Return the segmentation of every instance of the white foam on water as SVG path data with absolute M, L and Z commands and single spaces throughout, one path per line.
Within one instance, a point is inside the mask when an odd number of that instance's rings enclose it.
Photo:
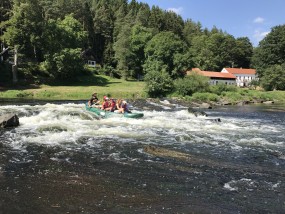
M 238 191 L 238 188 L 231 187 L 230 183 L 226 183 L 225 185 L 224 183 L 224 188 L 230 191 Z
M 110 138 L 122 142 L 144 142 L 145 144 L 157 142 L 168 144 L 175 143 L 187 144 L 192 143 L 205 145 L 207 144 L 216 147 L 228 146 L 233 150 L 240 150 L 246 146 L 255 147 L 261 146 L 265 147 L 270 146 L 274 146 L 280 148 L 284 148 L 285 144 L 283 140 L 275 142 L 266 137 L 266 133 L 275 133 L 284 135 L 284 127 L 271 124 L 264 124 L 258 120 L 254 121 L 248 119 L 236 118 L 221 118 L 221 122 L 217 122 L 206 120 L 212 117 L 196 117 L 192 114 L 188 113 L 187 109 L 181 109 L 177 111 L 143 111 L 144 117 L 140 119 L 135 119 L 120 117 L 115 117 L 98 120 L 92 113 L 85 110 L 85 104 L 76 104 L 72 103 L 62 104 L 49 104 L 42 105 L 36 105 L 32 106 L 28 105 L 16 106 L 18 105 L 0 106 L 0 111 L 3 112 L 11 111 L 20 112 L 24 115 L 19 118 L 20 122 L 20 126 L 16 128 L 14 133 L 11 132 L 7 134 L 11 140 L 13 147 L 19 148 L 23 146 L 27 143 L 33 143 L 49 145 L 63 145 L 67 142 L 75 144 L 81 137 L 90 138 L 90 145 L 100 141 L 93 140 L 98 139 Z

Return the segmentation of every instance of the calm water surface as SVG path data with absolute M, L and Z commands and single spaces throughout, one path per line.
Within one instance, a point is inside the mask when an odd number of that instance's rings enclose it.
M 100 120 L 93 114 L 85 111 L 83 103 L 71 103 L 53 104 L 0 104 L 0 114 L 14 112 L 20 117 L 20 126 L 14 129 L 0 130 L 0 213 L 202 213 L 285 213 L 285 105 L 254 105 L 238 107 L 221 107 L 206 111 L 210 118 L 220 118 L 222 122 L 216 122 L 203 117 L 196 117 L 188 112 L 184 106 L 148 103 L 148 111 L 134 106 L 135 110 L 143 111 L 144 119 L 131 119 L 115 117 Z M 158 105 L 162 110 L 156 110 Z

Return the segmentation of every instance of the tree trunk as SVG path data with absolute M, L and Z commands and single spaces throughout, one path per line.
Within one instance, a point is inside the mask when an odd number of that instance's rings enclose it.
M 17 70 L 18 72 L 18 54 L 17 49 L 15 46 L 14 53 L 14 65 L 12 65 L 12 71 L 13 79 L 13 83 L 17 83 L 18 81 L 17 72 L 18 74 Z

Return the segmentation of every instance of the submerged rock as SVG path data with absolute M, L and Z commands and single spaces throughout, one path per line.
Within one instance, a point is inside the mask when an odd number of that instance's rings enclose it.
M 207 118 L 206 120 L 214 122 L 221 122 L 221 119 L 219 118 Z
M 148 145 L 143 148 L 144 152 L 155 156 L 162 157 L 174 158 L 182 160 L 190 160 L 191 158 L 191 156 L 189 154 L 173 150 L 165 148 L 149 145 Z
M 188 112 L 193 114 L 197 117 L 198 116 L 207 116 L 205 117 L 209 116 L 203 111 L 195 109 L 191 107 L 189 107 L 188 110 Z
M 15 114 L 5 114 L 0 116 L 0 128 L 4 128 L 13 127 L 19 126 L 19 119 L 17 115 Z

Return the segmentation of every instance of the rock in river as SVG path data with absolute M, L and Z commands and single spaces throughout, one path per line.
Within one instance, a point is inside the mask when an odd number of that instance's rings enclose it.
M 17 115 L 15 114 L 5 114 L 0 116 L 0 128 L 4 128 L 13 127 L 19 126 L 19 119 Z

